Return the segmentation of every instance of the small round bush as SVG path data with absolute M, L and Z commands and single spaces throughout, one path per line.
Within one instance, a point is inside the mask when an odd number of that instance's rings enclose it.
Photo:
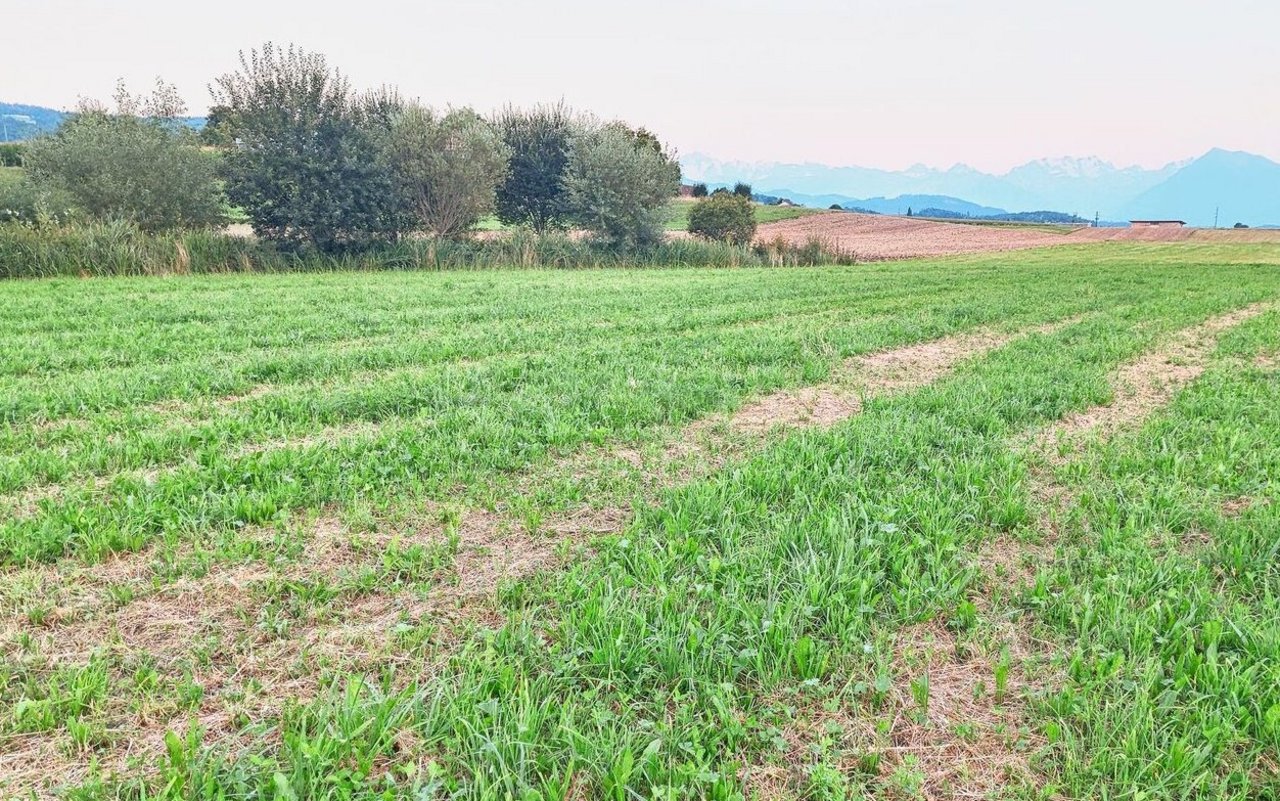
M 722 241 L 740 245 L 749 243 L 755 235 L 756 225 L 754 210 L 749 199 L 741 195 L 726 193 L 714 194 L 697 202 L 690 211 L 688 230 L 692 234 L 706 239 Z

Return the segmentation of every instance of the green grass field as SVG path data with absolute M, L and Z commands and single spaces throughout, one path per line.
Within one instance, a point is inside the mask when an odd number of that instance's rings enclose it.
M 1270 247 L 1112 245 L 828 269 L 344 273 L 0 282 L 0 797 L 104 799 L 549 799 L 1276 798 L 1280 785 L 1280 255 Z
M 1019 230 L 1032 230 L 1063 234 L 1067 234 L 1088 226 L 1084 224 L 1072 224 L 1036 223 L 1025 222 L 994 220 L 985 220 L 958 218 L 941 218 L 919 217 L 919 219 L 945 223 L 971 225 L 999 228 L 1009 228 Z
M 755 213 L 756 222 L 760 224 L 798 218 L 821 212 L 823 210 L 797 206 L 776 206 L 755 204 L 753 208 Z M 687 200 L 678 200 L 671 203 L 668 208 L 669 212 L 666 221 L 666 230 L 683 231 L 688 229 L 689 212 L 695 201 Z

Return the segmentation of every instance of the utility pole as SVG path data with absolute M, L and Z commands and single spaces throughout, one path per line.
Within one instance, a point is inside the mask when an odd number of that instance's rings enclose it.
M 1214 227 L 1215 231 L 1218 227 L 1219 221 L 1219 207 L 1215 207 L 1215 214 Z
M 1095 211 L 1095 218 L 1093 227 L 1098 229 L 1099 225 L 1100 213 L 1101 212 Z

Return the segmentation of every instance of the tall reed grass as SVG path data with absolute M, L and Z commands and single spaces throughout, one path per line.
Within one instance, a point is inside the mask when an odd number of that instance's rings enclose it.
M 14 223 L 0 225 L 0 278 L 32 278 L 62 276 L 168 275 L 197 273 L 380 270 L 437 270 L 554 268 L 801 266 L 854 263 L 853 254 L 841 253 L 818 240 L 797 247 L 780 241 L 750 248 L 692 239 L 676 239 L 643 249 L 621 249 L 595 241 L 561 234 L 538 235 L 521 229 L 499 237 L 463 240 L 409 239 L 361 251 L 335 254 L 287 252 L 252 238 L 211 231 L 189 231 L 164 234 L 147 233 L 125 222 L 55 226 L 37 226 Z

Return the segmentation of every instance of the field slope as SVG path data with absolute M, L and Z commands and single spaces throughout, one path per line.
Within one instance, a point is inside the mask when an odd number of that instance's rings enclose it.
M 1280 253 L 1266 247 L 1108 245 L 833 269 L 268 275 L 0 283 L 0 795 L 93 799 L 744 798 L 1266 798 L 1280 787 Z

